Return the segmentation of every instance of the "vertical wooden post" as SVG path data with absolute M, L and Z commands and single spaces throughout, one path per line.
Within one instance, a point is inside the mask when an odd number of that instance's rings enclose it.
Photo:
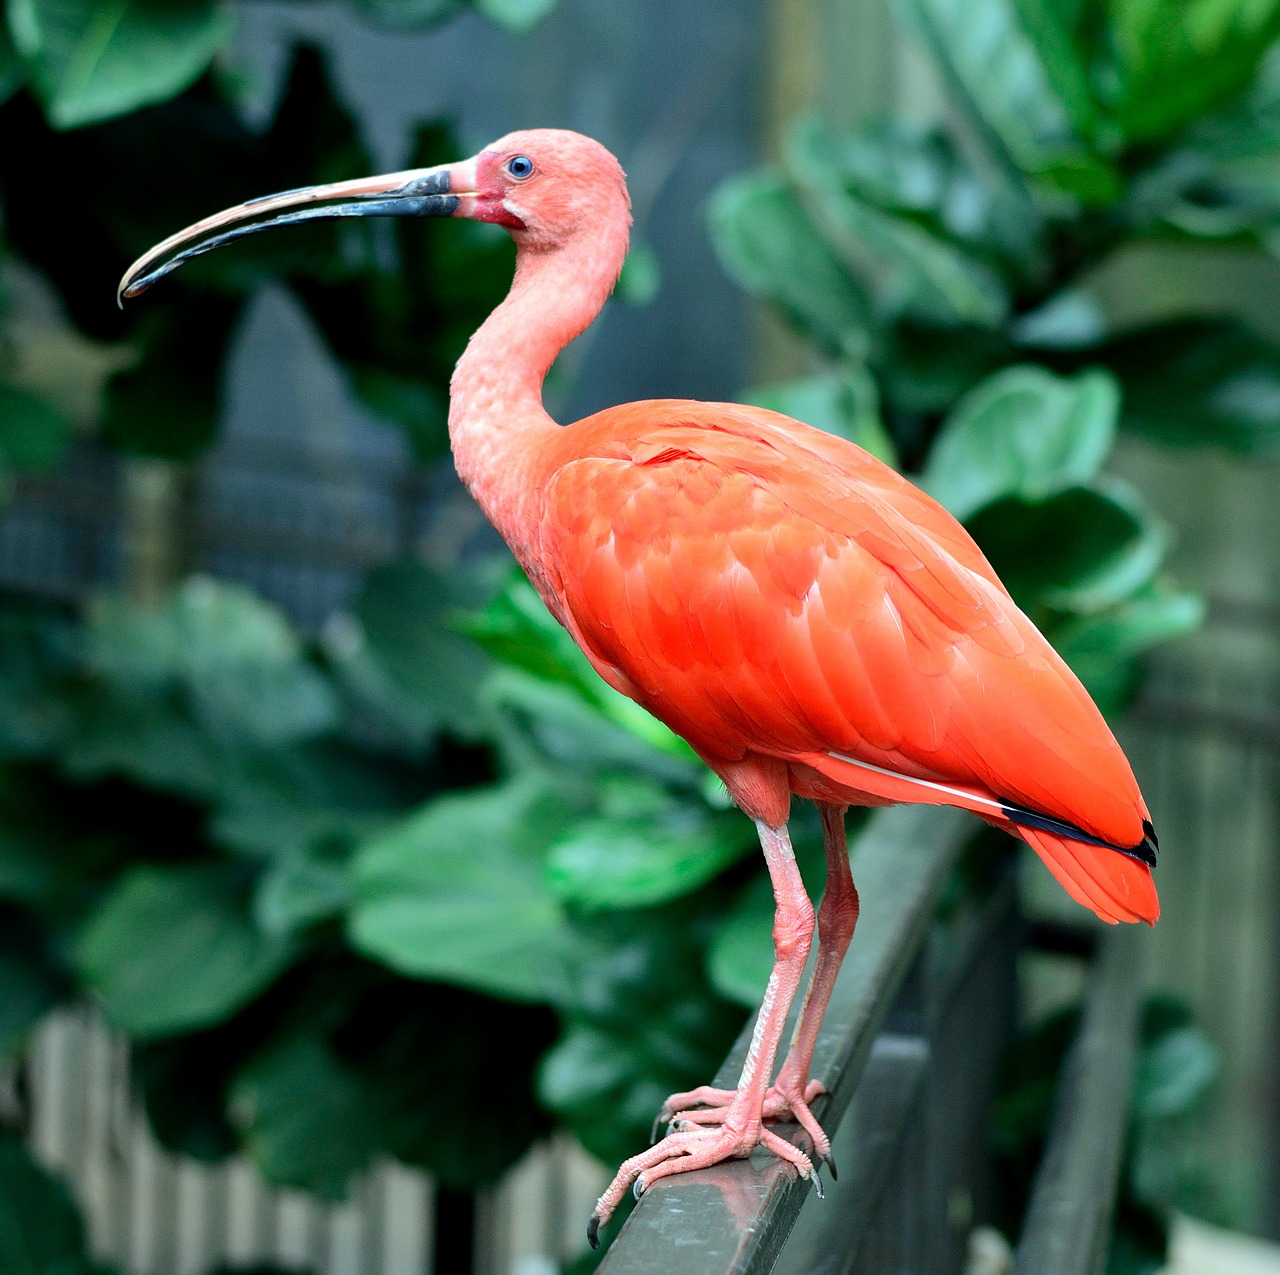
M 189 564 L 189 529 L 187 516 L 191 476 L 188 467 L 170 461 L 136 456 L 122 461 L 121 484 L 121 513 L 123 560 L 122 583 L 126 596 L 137 605 L 156 606 L 182 575 Z

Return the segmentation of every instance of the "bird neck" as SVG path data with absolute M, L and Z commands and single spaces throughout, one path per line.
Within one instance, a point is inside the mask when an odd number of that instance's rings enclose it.
M 472 337 L 452 377 L 449 422 L 450 441 L 458 473 L 491 522 L 525 565 L 529 539 L 537 531 L 536 499 L 547 476 L 544 463 L 559 429 L 542 405 L 543 380 L 556 357 L 598 314 L 617 279 L 627 249 L 626 225 L 583 241 L 574 238 L 550 251 L 520 244 L 510 293 Z

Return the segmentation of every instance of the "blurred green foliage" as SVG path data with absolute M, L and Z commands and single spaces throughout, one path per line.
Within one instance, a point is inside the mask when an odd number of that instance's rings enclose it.
M 494 1178 L 557 1120 L 608 1161 L 637 1148 L 664 1096 L 711 1076 L 768 976 L 772 900 L 751 833 L 683 742 L 600 682 L 506 559 L 384 563 L 316 640 L 304 641 L 280 612 L 240 586 L 191 577 L 155 608 L 106 594 L 75 611 L 14 597 L 0 600 L 0 1051 L 13 1058 L 51 1005 L 89 994 L 131 1040 L 137 1079 L 155 1132 L 170 1147 L 207 1160 L 245 1149 L 271 1179 L 337 1197 L 374 1154 L 393 1154 L 463 1188 Z M 811 374 L 750 396 L 852 439 L 908 470 L 970 526 L 1015 594 L 1110 711 L 1136 689 L 1143 649 L 1195 627 L 1200 603 L 1163 576 L 1169 533 L 1136 493 L 1103 471 L 1118 431 L 1260 455 L 1280 447 L 1280 350 L 1231 319 L 1199 312 L 1116 333 L 1088 291 L 1089 271 L 1129 244 L 1170 240 L 1270 252 L 1280 243 L 1280 74 L 1268 55 L 1280 5 L 1174 0 L 903 0 L 900 12 L 937 63 L 961 118 L 944 130 L 893 119 L 844 138 L 809 120 L 793 131 L 780 166 L 729 183 L 711 208 L 712 236 L 728 271 L 792 323 L 813 352 Z M 249 296 L 270 280 L 296 297 L 351 390 L 427 464 L 444 457 L 448 374 L 464 342 L 506 288 L 511 246 L 481 226 L 319 225 L 202 257 L 122 315 L 113 288 L 126 262 L 175 228 L 244 197 L 368 171 L 368 153 L 316 50 L 297 49 L 273 119 L 249 126 L 221 54 L 236 14 L 225 4 L 10 0 L 0 34 L 0 250 L 48 289 L 105 378 L 88 422 L 36 381 L 20 356 L 25 316 L 0 286 L 0 478 L 57 465 L 80 427 L 119 453 L 188 461 L 206 453 L 220 418 L 227 352 Z M 0 1144 L 0 1244 L 20 1243 L 30 1275 L 91 1269 L 67 1196 L 7 1137 Z M 464 8 L 462 0 L 357 0 L 358 11 L 388 27 L 436 22 Z M 796 848 L 810 888 L 821 888 L 822 843 L 811 811 L 796 811 Z M 517 28 L 540 17 L 548 0 L 474 0 L 475 9 Z M 445 126 L 419 128 L 404 166 L 436 162 L 455 153 Z M 651 298 L 657 278 L 648 257 L 631 264 L 631 296 Z M 76 198 L 51 194 L 47 173 L 71 183 Z
M 1221 1066 L 1217 1049 L 1194 1024 L 1187 1006 L 1166 996 L 1155 996 L 1142 1005 L 1127 1150 L 1121 1171 L 1107 1275 L 1152 1275 L 1164 1268 L 1167 1255 L 1164 1209 L 1171 1205 L 1195 1214 L 1214 1213 L 1217 1203 L 1204 1184 L 1212 1175 L 1203 1152 L 1190 1134 L 1195 1116 L 1210 1097 Z M 1058 1075 L 1080 1025 L 1080 1008 L 1073 1006 L 1054 1013 L 1021 1032 L 1006 1060 L 993 1113 L 991 1134 L 996 1186 L 995 1223 L 1011 1236 L 1019 1234 L 1053 1115 Z

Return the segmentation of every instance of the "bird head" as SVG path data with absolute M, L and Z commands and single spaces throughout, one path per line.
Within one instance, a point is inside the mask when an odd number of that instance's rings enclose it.
M 133 263 L 120 281 L 118 300 L 135 297 L 186 261 L 253 233 L 307 221 L 365 216 L 460 217 L 506 226 L 523 251 L 559 250 L 592 227 L 620 229 L 624 236 L 630 223 L 629 204 L 622 167 L 606 148 L 586 136 L 563 130 L 542 129 L 512 132 L 470 159 L 456 163 L 301 188 L 250 200 L 206 218 L 165 239 Z

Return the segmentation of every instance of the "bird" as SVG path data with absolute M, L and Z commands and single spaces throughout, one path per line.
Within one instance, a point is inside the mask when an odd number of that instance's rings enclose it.
M 966 529 L 924 491 L 853 443 L 761 407 L 670 398 L 623 404 L 562 426 L 543 408 L 542 382 L 558 354 L 597 317 L 618 280 L 628 249 L 632 213 L 620 162 L 598 141 L 563 129 L 512 131 L 466 161 L 286 191 L 232 207 L 172 235 L 136 261 L 122 279 L 117 300 L 135 296 L 189 259 L 247 235 L 310 220 L 366 216 L 466 218 L 505 227 L 517 245 L 511 290 L 469 341 L 452 377 L 448 431 L 457 472 L 549 608 L 603 680 L 684 737 L 755 825 L 775 893 L 774 962 L 737 1088 L 672 1094 L 659 1114 L 667 1135 L 624 1163 L 598 1202 L 587 1228 L 591 1245 L 628 1190 L 766 1148 L 820 1188 L 819 1164 L 833 1166 L 829 1139 L 810 1109 L 823 1088 L 808 1075 L 823 1015 L 858 919 L 859 901 L 849 864 L 844 817 L 850 807 L 919 803 L 959 807 L 1029 843 L 1071 897 L 1109 923 L 1157 920 L 1156 833 L 1128 760 L 1082 684 L 1012 599 Z M 788 829 L 793 799 L 817 803 L 828 876 L 817 916 L 799 875 Z M 785 1024 L 817 931 L 817 953 L 795 1032 L 775 1077 Z M 796 1120 L 810 1135 L 812 1155 L 774 1131 L 778 1120 Z

